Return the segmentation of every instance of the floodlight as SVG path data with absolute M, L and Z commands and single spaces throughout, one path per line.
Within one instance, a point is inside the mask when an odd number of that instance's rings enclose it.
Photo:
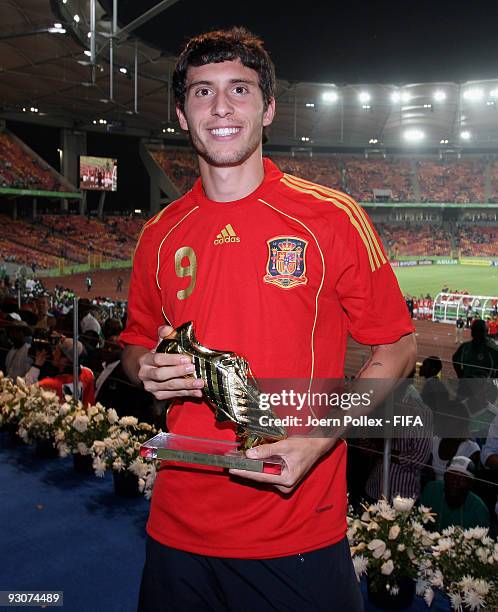
M 411 97 L 410 93 L 408 92 L 402 92 L 401 95 L 401 101 L 404 103 L 406 103 L 410 101 Z
M 62 24 L 58 22 L 57 22 L 53 24 L 53 27 L 59 29 L 63 28 L 62 27 Z
M 89 57 L 91 57 L 91 52 L 88 50 L 84 50 L 84 54 Z
M 79 23 L 80 22 L 80 18 L 78 14 L 75 14 L 73 18 L 76 23 Z
M 400 101 L 401 97 L 400 93 L 396 91 L 391 94 L 391 101 L 394 103 L 396 103 Z
M 444 101 L 446 98 L 446 94 L 444 91 L 440 90 L 436 90 L 434 93 L 434 97 L 433 95 L 435 101 L 440 102 Z
M 470 140 L 471 136 L 471 135 L 470 131 L 465 130 L 460 133 L 460 136 L 462 140 Z
M 55 34 L 64 34 L 66 33 L 66 29 L 59 27 L 55 27 L 55 26 L 47 29 L 48 33 Z
M 369 140 L 369 144 L 376 144 L 378 143 L 378 139 L 374 138 L 372 138 Z
M 371 100 L 371 96 L 368 92 L 364 91 L 363 91 L 359 93 L 358 98 L 360 102 L 365 104 L 369 102 Z
M 492 98 L 497 98 L 498 96 L 498 88 L 495 88 L 489 92 L 489 96 Z
M 441 139 L 440 142 L 440 144 L 447 144 L 449 143 L 448 139 Z
M 463 96 L 466 100 L 473 101 L 478 101 L 482 99 L 484 94 L 483 90 L 480 88 L 469 88 L 471 89 L 467 89 L 463 94 Z
M 309 142 L 310 140 L 310 138 L 305 136 L 302 136 L 301 139 L 301 141 L 305 142 Z
M 142 210 L 140 209 L 134 209 L 134 213 L 137 214 L 141 214 L 142 212 Z
M 122 67 L 118 70 L 123 74 L 127 74 L 127 68 L 123 67 Z
M 405 131 L 403 135 L 405 139 L 406 140 L 410 142 L 419 142 L 425 138 L 425 135 L 423 131 L 419 129 L 413 128 L 405 130 Z
M 315 106 L 315 104 L 313 103 L 306 103 L 306 105 L 304 105 L 308 108 L 314 108 Z
M 339 96 L 337 92 L 333 90 L 329 91 L 323 92 L 322 97 L 322 101 L 332 103 L 337 101 Z

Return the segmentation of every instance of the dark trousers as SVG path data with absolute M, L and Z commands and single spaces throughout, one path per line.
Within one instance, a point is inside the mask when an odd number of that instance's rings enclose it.
M 352 564 L 348 543 L 346 539 L 334 545 L 308 553 L 265 560 L 231 559 L 198 555 L 167 547 L 148 537 L 146 545 L 146 558 L 140 591 L 138 612 L 358 612 L 363 612 L 362 597 Z

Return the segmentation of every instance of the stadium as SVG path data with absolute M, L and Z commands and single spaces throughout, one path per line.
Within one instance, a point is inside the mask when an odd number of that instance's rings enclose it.
M 143 232 L 193 189 L 199 176 L 198 156 L 177 118 L 173 77 L 181 45 L 190 35 L 213 29 L 200 8 L 189 30 L 187 3 L 171 1 L 134 3 L 122 0 L 27 0 L 2 3 L 0 94 L 0 422 L 0 453 L 7 467 L 0 469 L 0 480 L 10 499 L 0 514 L 4 525 L 18 515 L 5 539 L 6 558 L 13 562 L 0 582 L 0 592 L 63 591 L 68 610 L 136 610 L 143 559 L 145 528 L 156 470 L 139 457 L 137 448 L 165 426 L 164 406 L 147 391 L 132 384 L 120 356 L 125 344 L 119 339 L 126 323 L 134 254 Z M 311 79 L 296 77 L 271 48 L 276 67 L 276 116 L 263 133 L 263 155 L 277 165 L 295 188 L 332 202 L 365 230 L 367 252 L 375 257 L 378 237 L 401 289 L 417 338 L 417 370 L 409 386 L 420 400 L 412 410 L 437 410 L 428 400 L 429 383 L 441 385 L 456 414 L 462 391 L 459 379 L 477 378 L 487 406 L 474 413 L 467 403 L 466 421 L 486 426 L 467 435 L 439 433 L 437 441 L 461 438 L 475 464 L 475 496 L 486 509 L 489 521 L 459 526 L 490 529 L 477 536 L 473 552 L 490 549 L 488 567 L 469 567 L 444 588 L 426 566 L 408 575 L 414 586 L 409 603 L 375 598 L 375 575 L 387 580 L 386 566 L 368 559 L 353 551 L 374 548 L 359 539 L 361 521 L 382 525 L 382 504 L 373 504 L 381 495 L 395 507 L 396 481 L 390 470 L 405 452 L 418 480 L 417 498 L 429 470 L 445 469 L 464 452 L 459 442 L 444 463 L 433 436 L 418 453 L 360 435 L 348 441 L 348 488 L 351 510 L 348 536 L 366 610 L 445 610 L 498 610 L 496 563 L 498 457 L 496 396 L 481 379 L 498 379 L 498 276 L 498 74 L 494 68 L 450 80 L 417 78 L 386 82 L 380 79 L 338 78 L 336 83 L 314 79 L 312 54 L 304 57 Z M 137 444 L 133 462 L 115 453 L 110 461 L 94 450 L 105 437 L 66 436 L 45 424 L 48 413 L 61 416 L 59 401 L 44 397 L 39 383 L 59 347 L 68 341 L 69 367 L 58 397 L 62 406 L 80 385 L 85 408 L 72 406 L 72 419 L 88 418 L 89 406 L 99 402 L 95 415 L 115 415 L 126 438 Z M 343 375 L 352 380 L 369 362 L 373 342 L 362 344 L 349 335 Z M 475 363 L 455 351 L 471 340 L 482 323 L 490 348 L 489 363 Z M 184 252 L 176 264 L 176 276 L 195 279 L 190 252 Z M 106 472 L 135 478 L 130 494 L 127 485 L 100 478 Z M 236 225 L 226 224 L 217 238 L 237 241 Z M 482 582 L 466 590 L 459 584 L 465 573 Z M 161 27 L 178 23 L 170 41 L 162 41 Z M 79 378 L 82 368 L 92 372 L 91 390 Z M 83 461 L 73 474 L 68 456 L 79 454 Z M 371 510 L 358 510 L 366 491 Z M 388 303 L 372 305 L 372 312 L 390 308 Z M 26 368 L 22 370 L 16 352 L 22 350 Z M 47 605 L 60 605 L 61 599 L 43 599 Z M 249 305 L 241 305 L 240 318 L 247 316 Z M 236 8 L 229 24 L 241 18 Z M 159 254 L 156 281 L 159 288 Z

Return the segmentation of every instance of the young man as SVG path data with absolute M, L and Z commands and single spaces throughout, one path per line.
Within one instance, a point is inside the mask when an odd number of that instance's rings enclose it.
M 231 350 L 246 357 L 256 378 L 342 378 L 347 335 L 374 347 L 361 377 L 395 379 L 408 373 L 415 363 L 415 346 L 408 312 L 380 242 L 365 214 L 350 197 L 280 172 L 272 162 L 262 158 L 262 131 L 271 124 L 275 113 L 273 65 L 260 41 L 242 28 L 200 35 L 189 42 L 179 59 L 172 79 L 181 129 L 187 130 L 198 157 L 201 177 L 192 189 L 145 224 L 137 246 L 131 282 L 123 364 L 130 378 L 161 399 L 174 400 L 167 416 L 170 432 L 206 438 L 234 439 L 234 429 L 216 425 L 212 411 L 202 398 L 202 381 L 186 377 L 195 368 L 184 356 L 153 353 L 159 333 L 163 337 L 181 324 L 193 320 L 197 337 L 204 346 Z M 156 482 L 147 531 L 149 536 L 140 599 L 140 611 L 185 610 L 336 610 L 354 612 L 362 608 L 345 537 L 346 523 L 345 442 L 335 439 L 295 437 L 249 450 L 250 457 L 282 456 L 285 466 L 280 476 L 163 464 Z

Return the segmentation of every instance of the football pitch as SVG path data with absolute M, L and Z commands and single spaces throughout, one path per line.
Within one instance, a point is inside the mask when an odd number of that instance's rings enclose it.
M 428 293 L 434 298 L 444 286 L 457 291 L 467 290 L 471 294 L 475 295 L 498 296 L 498 267 L 484 266 L 446 265 L 418 266 L 394 269 L 400 286 L 403 293 L 417 296 Z

